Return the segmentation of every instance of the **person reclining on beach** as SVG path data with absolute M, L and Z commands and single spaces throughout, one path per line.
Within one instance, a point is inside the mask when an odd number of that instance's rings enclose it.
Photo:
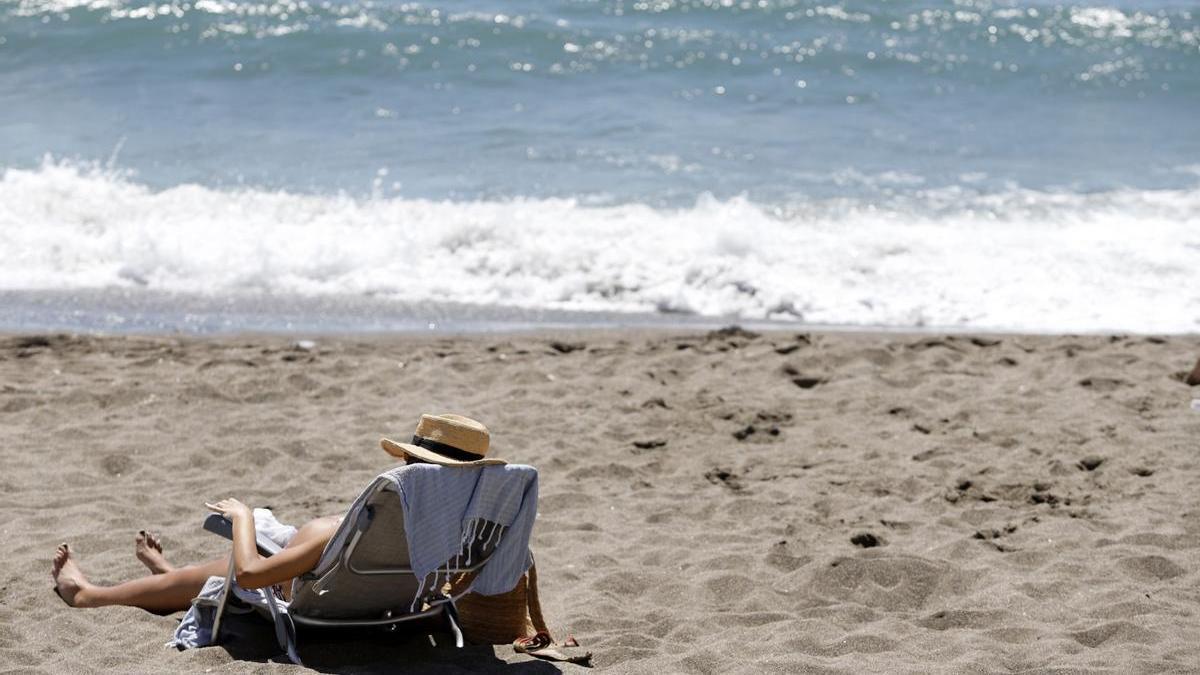
M 52 574 L 57 594 L 71 607 L 131 606 L 162 614 L 186 610 L 210 576 L 224 576 L 229 566 L 228 556 L 197 564 L 177 568 L 168 562 L 157 539 L 145 530 L 135 537 L 135 555 L 152 573 L 148 576 L 111 586 L 103 586 L 91 583 L 81 569 L 70 546 L 65 542 L 57 548 L 53 561 Z M 233 521 L 233 552 L 237 584 L 246 589 L 255 589 L 283 583 L 313 569 L 341 521 L 341 516 L 326 516 L 315 519 L 300 527 L 280 553 L 264 558 L 257 552 L 254 516 L 251 508 L 234 498 L 227 498 L 205 506 Z M 284 584 L 284 593 L 290 593 L 290 584 Z
M 72 607 L 132 606 L 163 614 L 187 609 L 211 576 L 225 576 L 229 566 L 229 557 L 224 557 L 178 568 L 168 562 L 157 539 L 144 530 L 135 537 L 135 555 L 151 571 L 151 575 L 111 586 L 96 585 L 87 579 L 68 544 L 63 542 L 56 550 L 51 573 L 55 583 L 55 592 Z M 249 506 L 231 497 L 204 506 L 232 520 L 233 526 L 233 554 L 236 583 L 248 591 L 281 583 L 286 599 L 290 594 L 291 580 L 315 568 L 327 544 L 337 531 L 343 516 L 325 516 L 310 521 L 295 531 L 280 553 L 269 557 L 262 557 L 257 551 L 255 514 Z M 430 463 L 446 465 L 473 465 L 498 461 L 482 458 L 470 461 L 443 453 L 471 454 L 437 441 L 440 423 L 465 424 L 487 431 L 479 422 L 455 415 L 431 416 L 423 415 L 414 437 L 415 445 L 383 440 L 384 449 L 408 463 Z

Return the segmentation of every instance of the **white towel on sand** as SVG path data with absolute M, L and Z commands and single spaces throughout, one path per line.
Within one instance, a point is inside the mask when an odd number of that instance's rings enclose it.
M 221 576 L 210 576 L 197 597 L 192 600 L 192 604 L 176 629 L 172 638 L 165 646 L 186 649 L 207 646 L 213 643 L 212 629 L 215 621 L 216 613 L 225 585 L 225 579 Z M 244 590 L 234 583 L 232 590 L 237 598 L 247 604 L 265 606 L 265 600 L 258 591 Z M 244 613 L 253 610 L 228 603 L 224 611 L 234 613 Z
M 210 576 L 176 629 L 173 638 L 166 645 L 184 649 L 206 646 L 213 643 L 212 628 L 214 624 L 216 610 L 224 590 L 225 580 L 220 576 Z M 253 512 L 256 533 L 264 534 L 272 541 L 281 547 L 286 547 L 297 532 L 297 528 L 279 522 L 271 510 L 264 508 L 254 508 Z M 266 599 L 262 596 L 260 591 L 243 589 L 234 582 L 232 590 L 238 599 L 248 604 L 265 606 Z M 237 613 L 251 610 L 228 604 L 225 611 Z M 286 604 L 281 601 L 276 604 L 286 611 Z

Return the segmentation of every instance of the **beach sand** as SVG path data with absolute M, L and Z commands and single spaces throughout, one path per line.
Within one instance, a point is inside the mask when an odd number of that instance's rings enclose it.
M 145 573 L 133 556 L 135 532 L 143 527 L 161 534 L 169 559 L 180 564 L 220 555 L 227 544 L 200 530 L 205 500 L 232 495 L 293 522 L 340 511 L 378 473 L 395 464 L 377 445 L 381 435 L 408 436 L 421 412 L 461 412 L 489 425 L 496 454 L 541 469 L 541 500 L 534 536 L 544 610 L 559 638 L 570 632 L 611 672 L 1194 672 L 1200 668 L 1200 415 L 1188 409 L 1194 392 L 1183 381 L 1200 351 L 1200 337 L 960 336 L 722 331 L 317 338 L 308 350 L 279 335 L 220 338 L 19 336 L 0 338 L 0 535 L 0 670 L 7 672 L 299 672 L 301 667 L 273 662 L 269 631 L 259 643 L 179 652 L 164 647 L 180 615 L 161 617 L 131 608 L 70 609 L 50 591 L 50 558 L 59 541 L 70 542 L 93 581 L 116 582 Z M 352 640 L 321 637 L 301 653 L 317 671 L 368 672 L 402 665 L 415 671 L 519 670 L 553 672 L 558 666 L 530 662 L 505 646 L 450 650 L 373 634 Z

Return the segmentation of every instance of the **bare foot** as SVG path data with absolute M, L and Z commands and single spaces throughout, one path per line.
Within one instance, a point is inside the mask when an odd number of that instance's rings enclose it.
M 171 571 L 175 568 L 168 563 L 163 554 L 161 544 L 153 534 L 141 529 L 135 539 L 135 555 L 154 575 Z
M 69 548 L 68 544 L 64 543 L 57 548 L 53 563 L 52 576 L 55 581 L 55 591 L 67 604 L 74 607 L 83 605 L 79 601 L 78 594 L 91 586 L 75 561 L 73 553 Z

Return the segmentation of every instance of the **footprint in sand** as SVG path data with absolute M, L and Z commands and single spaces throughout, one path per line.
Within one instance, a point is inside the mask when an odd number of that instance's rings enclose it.
M 1109 392 L 1133 385 L 1129 382 L 1120 378 L 1097 377 L 1087 377 L 1079 381 L 1079 385 L 1088 389 L 1099 392 Z
M 934 597 L 955 595 L 962 580 L 953 568 L 943 563 L 914 556 L 897 555 L 893 556 L 854 558 L 838 558 L 819 568 L 813 575 L 811 587 L 818 593 L 832 598 L 890 611 L 907 611 L 919 609 Z
M 1148 582 L 1161 581 L 1183 575 L 1186 570 L 1165 557 L 1156 555 L 1125 558 L 1118 563 L 1121 568 L 1133 578 Z
M 1086 630 L 1068 633 L 1071 638 L 1083 645 L 1090 648 L 1094 648 L 1111 641 L 1129 643 L 1153 644 L 1161 641 L 1161 636 L 1151 631 L 1128 622 L 1120 621 L 1103 624 Z
M 15 398 L 0 404 L 0 413 L 13 413 L 18 412 L 42 405 L 42 401 L 32 398 Z
M 739 476 L 730 469 L 718 467 L 708 471 L 704 474 L 706 479 L 711 483 L 715 485 L 720 485 L 734 491 L 740 491 L 744 487 Z
M 108 455 L 101 460 L 101 467 L 105 473 L 111 476 L 120 476 L 128 473 L 136 467 L 136 464 L 132 458 L 127 455 Z
M 850 542 L 854 545 L 863 548 L 872 548 L 882 546 L 886 543 L 881 537 L 869 532 L 862 532 L 854 535 L 850 538 Z
M 790 378 L 793 384 L 802 389 L 811 389 L 827 382 L 829 378 L 819 377 L 802 373 L 795 365 L 787 364 L 780 368 L 784 375 Z
M 812 560 L 809 556 L 793 556 L 789 548 L 787 540 L 780 540 L 773 545 L 765 560 L 768 565 L 785 572 L 791 572 L 807 564 Z
M 953 609 L 939 611 L 917 622 L 921 626 L 934 630 L 942 631 L 952 629 L 984 629 L 1013 623 L 1012 616 L 1009 612 L 998 610 Z

